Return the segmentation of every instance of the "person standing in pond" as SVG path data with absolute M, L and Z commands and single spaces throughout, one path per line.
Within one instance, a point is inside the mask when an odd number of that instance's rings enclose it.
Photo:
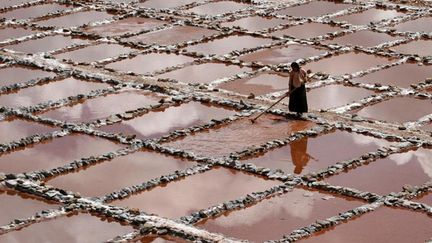
M 306 94 L 306 89 L 305 84 L 308 80 L 307 72 L 300 68 L 299 64 L 294 61 L 291 65 L 292 70 L 289 76 L 289 111 L 298 113 L 297 114 L 300 118 L 303 112 L 308 112 L 308 106 Z

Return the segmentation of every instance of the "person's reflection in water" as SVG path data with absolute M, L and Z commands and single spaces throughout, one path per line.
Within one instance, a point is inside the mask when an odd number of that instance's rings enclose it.
M 307 164 L 312 157 L 312 159 L 314 158 L 307 153 L 307 148 L 308 138 L 306 137 L 299 140 L 290 143 L 291 157 L 292 161 L 295 166 L 294 173 L 297 174 L 301 174 L 301 173 L 303 169 Z

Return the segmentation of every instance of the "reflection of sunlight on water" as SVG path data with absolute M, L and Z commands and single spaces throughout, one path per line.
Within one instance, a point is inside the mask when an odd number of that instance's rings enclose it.
M 281 215 L 287 215 L 303 220 L 310 218 L 313 210 L 314 202 L 319 193 L 296 189 L 284 196 L 270 199 L 268 201 L 264 201 L 246 209 L 233 213 L 238 213 L 242 215 L 242 217 L 230 217 L 230 214 L 226 217 L 221 217 L 214 221 L 215 224 L 225 227 L 233 227 L 243 225 L 253 225 L 259 222 L 265 218 L 277 218 Z M 312 196 L 304 196 L 305 193 L 311 193 Z
M 427 174 L 431 179 L 432 177 L 432 151 L 424 149 L 420 149 L 416 151 L 412 151 L 404 153 L 391 155 L 388 159 L 394 162 L 398 165 L 403 165 L 408 163 L 411 162 L 411 163 L 418 162 L 422 168 L 425 174 Z
M 371 144 L 375 145 L 379 147 L 389 146 L 392 143 L 382 139 L 378 139 L 373 137 L 367 136 L 350 136 L 356 144 L 361 145 L 371 145 Z

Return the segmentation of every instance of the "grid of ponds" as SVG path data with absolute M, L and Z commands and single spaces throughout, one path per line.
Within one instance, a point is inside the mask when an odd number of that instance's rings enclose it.
M 237 242 L 241 241 L 262 242 L 432 242 L 432 28 L 432 2 L 425 1 L 227 0 L 2 0 L 0 6 L 0 242 L 44 241 L 67 242 Z M 254 123 L 249 121 L 286 93 L 288 86 L 289 63 L 295 60 L 311 72 L 311 82 L 306 84 L 310 111 L 299 118 L 287 111 L 287 101 L 283 101 Z

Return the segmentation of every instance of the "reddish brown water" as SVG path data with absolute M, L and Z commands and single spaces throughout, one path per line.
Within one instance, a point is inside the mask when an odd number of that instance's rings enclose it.
M 36 33 L 29 29 L 21 28 L 7 27 L 5 28 L 0 29 L 0 41 L 3 41 L 10 38 L 16 38 L 25 36 L 30 35 Z
M 0 225 L 2 226 L 7 224 L 11 222 L 15 219 L 25 219 L 33 216 L 37 213 L 45 210 L 56 208 L 56 206 L 36 199 L 26 194 L 19 194 L 13 193 L 9 191 L 0 190 Z
M 226 214 L 214 219 L 209 219 L 197 225 L 212 232 L 218 232 L 241 239 L 248 240 L 252 242 L 263 242 L 267 240 L 276 240 L 296 229 L 312 224 L 318 219 L 325 219 L 356 207 L 360 206 L 361 202 L 355 201 L 325 193 L 300 189 L 296 189 L 283 195 L 274 197 L 263 201 L 251 207 Z
M 145 74 L 164 69 L 165 68 L 193 61 L 193 58 L 182 55 L 173 54 L 157 53 L 150 53 L 152 54 L 140 55 L 133 58 L 120 61 L 108 64 L 106 67 L 121 71 L 130 71 L 141 74 Z
M 416 40 L 418 41 L 413 41 L 407 44 L 403 44 L 392 48 L 391 49 L 397 52 L 405 54 L 417 54 L 421 56 L 431 56 L 432 54 L 432 41 L 428 40 Z
M 159 99 L 155 96 L 149 96 L 149 93 L 142 91 L 128 91 L 87 100 L 83 103 L 80 103 L 73 106 L 67 106 L 46 112 L 42 115 L 50 118 L 62 120 L 66 120 L 72 122 L 88 122 L 92 120 L 109 117 L 110 115 L 156 104 Z
M 139 242 L 146 243 L 164 243 L 173 242 L 184 243 L 189 242 L 180 238 L 169 237 L 163 236 L 165 237 L 158 236 L 160 237 L 153 236 L 155 237 L 150 236 L 146 236 L 146 237 L 140 239 Z
M 224 83 L 218 86 L 218 88 L 236 92 L 243 94 L 248 95 L 252 93 L 256 95 L 260 95 L 267 94 L 273 92 L 284 90 L 288 88 L 288 77 L 278 73 L 263 73 L 258 75 L 251 78 L 246 78 L 237 80 L 232 82 Z
M 64 80 L 53 82 L 43 85 L 39 85 L 20 90 L 18 92 L 10 94 L 0 96 L 0 106 L 16 107 L 25 106 L 29 106 L 34 105 L 51 100 L 54 101 L 69 97 L 70 96 L 75 96 L 79 94 L 83 94 L 88 93 L 93 90 L 99 89 L 103 89 L 109 87 L 109 85 L 101 83 L 89 82 L 78 80 L 73 78 L 69 78 Z
M 264 64 L 271 64 L 290 63 L 296 60 L 301 58 L 305 58 L 318 55 L 325 51 L 311 47 L 303 45 L 292 44 L 287 47 L 277 48 L 265 49 L 249 54 L 243 56 L 238 59 L 247 62 L 251 62 L 256 61 L 261 62 Z
M 333 19 L 336 21 L 345 21 L 351 24 L 358 25 L 367 25 L 372 22 L 376 22 L 381 21 L 385 19 L 389 19 L 397 17 L 403 15 L 403 13 L 395 11 L 396 10 L 385 10 L 377 9 L 373 8 L 375 9 L 370 9 L 363 12 L 348 15 L 335 18 Z
M 430 238 L 430 225 L 431 219 L 427 215 L 402 209 L 396 208 L 381 207 L 375 211 L 367 214 L 343 224 L 332 228 L 329 230 L 307 239 L 299 242 L 341 243 L 346 242 L 354 243 L 367 242 L 392 242 L 396 243 L 411 242 L 424 242 Z
M 391 192 L 401 192 L 404 185 L 420 185 L 432 179 L 432 169 L 431 165 L 432 161 L 432 150 L 421 149 L 404 153 L 391 155 L 389 158 L 381 159 L 368 165 L 359 167 L 348 173 L 342 173 L 326 179 L 325 181 L 333 185 L 345 186 L 365 191 L 373 192 L 378 194 L 385 195 Z
M 0 241 L 7 242 L 29 242 L 29 238 L 33 242 L 68 242 L 72 243 L 77 242 L 103 242 L 117 236 L 132 232 L 133 228 L 129 226 L 123 226 L 116 222 L 112 222 L 84 213 L 79 213 L 81 214 L 70 216 L 65 216 L 50 220 L 31 225 L 20 230 L 8 233 L 0 236 Z
M 133 51 L 133 49 L 116 44 L 101 44 L 92 46 L 56 55 L 54 56 L 58 59 L 69 59 L 76 62 L 91 62 L 117 56 L 123 54 L 129 53 Z
M 42 143 L 40 143 L 25 149 L 6 154 L 0 156 L 0 171 L 3 172 L 10 173 L 27 172 L 44 169 L 52 169 L 59 166 L 62 166 L 73 161 L 74 160 L 86 157 L 100 155 L 120 149 L 121 145 L 116 144 L 105 139 L 93 137 L 85 135 L 70 135 L 65 137 L 59 138 Z
M 432 77 L 432 66 L 420 66 L 416 64 L 405 63 L 405 64 L 400 65 L 386 69 L 381 70 L 358 78 L 353 79 L 352 81 L 372 84 L 377 83 L 385 85 L 392 85 L 401 87 L 405 88 L 409 88 L 411 84 L 415 84 L 423 81 L 427 79 Z
M 46 37 L 39 39 L 26 41 L 18 44 L 5 47 L 6 48 L 21 52 L 30 53 L 44 52 L 51 51 L 69 46 L 75 44 L 84 44 L 88 42 L 81 39 L 68 37 L 60 35 L 55 35 L 57 36 L 52 36 Z
M 175 79 L 182 82 L 189 83 L 210 83 L 210 82 L 221 78 L 228 77 L 245 72 L 250 71 L 252 69 L 244 67 L 242 68 L 238 66 L 234 65 L 227 65 L 219 63 L 207 63 L 205 64 L 193 65 L 180 69 L 176 70 L 157 76 L 159 78 L 168 78 Z
M 9 67 L 0 69 L 0 73 L 1 81 L 0 86 L 5 86 L 17 83 L 26 82 L 35 79 L 49 77 L 54 77 L 55 73 L 44 71 L 39 69 L 23 67 L 19 66 L 11 66 L 13 67 Z
M 167 156 L 155 152 L 141 151 L 130 155 L 119 157 L 85 169 L 76 173 L 72 173 L 55 178 L 49 181 L 48 184 L 71 191 L 78 192 L 84 196 L 95 197 L 99 197 L 126 187 L 137 185 L 155 178 L 172 173 L 177 170 L 181 170 L 196 164 L 196 163 Z
M 432 17 L 424 17 L 426 18 L 421 18 L 403 23 L 400 24 L 395 26 L 395 29 L 399 31 L 421 32 L 432 32 L 432 25 L 430 25 L 431 21 L 432 21 Z
M 52 4 L 41 4 L 43 5 L 38 5 L 30 7 L 22 8 L 20 8 L 0 14 L 1 19 L 2 18 L 6 18 L 23 19 L 34 18 L 43 16 L 52 12 L 54 12 L 67 9 L 68 8 L 66 5 Z
M 306 65 L 306 69 L 310 69 L 314 72 L 320 72 L 327 73 L 333 75 L 339 75 L 348 74 L 371 68 L 378 65 L 382 65 L 386 64 L 390 62 L 390 60 L 385 58 L 372 55 L 365 54 L 358 52 L 351 52 L 346 54 L 336 55 L 332 57 L 323 59 L 319 61 L 310 63 Z
M 389 145 L 389 142 L 371 137 L 342 131 L 338 131 L 312 138 L 304 138 L 291 143 L 287 146 L 268 152 L 258 157 L 245 160 L 244 163 L 252 163 L 258 166 L 275 169 L 280 169 L 288 173 L 295 174 L 305 174 L 321 170 L 342 161 L 356 158 L 368 152 L 372 152 L 383 146 Z
M 37 123 L 24 120 L 16 119 L 11 119 L 9 120 L 5 120 L 0 122 L 0 132 L 1 134 L 0 139 L 0 143 L 6 143 L 30 136 L 36 134 L 43 134 L 57 130 L 56 128 L 47 126 Z
M 148 33 L 128 38 L 123 40 L 130 41 L 141 42 L 145 44 L 151 44 L 170 45 L 183 42 L 192 40 L 196 40 L 206 36 L 210 36 L 219 32 L 212 30 L 198 27 L 186 26 L 176 26 L 171 28 L 163 30 Z
M 3 8 L 12 6 L 20 4 L 31 1 L 29 0 L 2 0 L 0 3 L 0 8 Z
M 402 38 L 394 37 L 384 33 L 380 33 L 367 30 L 362 30 L 364 31 L 360 31 L 342 36 L 343 37 L 338 37 L 331 40 L 325 41 L 324 43 L 328 44 L 351 45 L 351 46 L 356 45 L 366 47 L 370 47 L 375 46 L 381 44 L 385 42 L 394 41 Z
M 165 186 L 152 189 L 130 197 L 124 200 L 114 202 L 113 205 L 126 206 L 132 208 L 138 208 L 148 213 L 154 213 L 164 217 L 175 218 L 187 215 L 195 211 L 202 209 L 224 202 L 238 198 L 252 192 L 261 191 L 268 189 L 280 183 L 278 182 L 265 180 L 258 177 L 233 170 L 224 168 L 215 168 L 210 171 L 188 177 L 179 181 L 172 182 Z
M 166 0 L 162 1 L 158 0 L 148 0 L 146 1 L 138 4 L 139 7 L 154 8 L 158 9 L 165 8 L 174 8 L 195 2 L 195 0 Z
M 428 205 L 432 206 L 432 193 L 429 192 L 429 193 L 417 199 L 413 200 L 414 201 L 424 203 Z
M 289 27 L 289 28 L 277 31 L 271 33 L 271 35 L 279 37 L 288 36 L 296 38 L 304 39 L 309 38 L 320 36 L 329 33 L 341 30 L 339 27 L 337 27 L 325 24 L 317 23 L 306 23 L 301 25 Z
M 60 28 L 67 28 L 77 26 L 79 26 L 93 22 L 101 21 L 112 17 L 113 16 L 105 12 L 101 12 L 92 10 L 90 11 L 80 12 L 62 16 L 61 17 L 51 18 L 47 20 L 36 22 L 38 25 L 45 26 L 52 26 Z
M 413 98 L 405 97 L 397 97 L 365 108 L 359 111 L 357 114 L 364 117 L 369 117 L 375 119 L 397 122 L 414 121 L 424 116 L 432 113 L 432 108 L 430 100 L 422 100 Z
M 252 17 L 248 17 L 239 19 L 239 20 L 228 22 L 222 23 L 221 26 L 226 27 L 232 27 L 237 26 L 241 27 L 250 31 L 257 31 L 266 29 L 277 26 L 281 24 L 287 23 L 287 20 L 280 19 L 274 18 L 267 18 L 258 16 L 254 16 Z
M 107 132 L 120 133 L 131 135 L 135 135 L 141 139 L 154 138 L 159 137 L 175 130 L 208 123 L 212 119 L 222 119 L 234 114 L 235 114 L 235 111 L 223 109 L 224 108 L 203 105 L 197 102 L 191 102 L 189 103 L 174 107 L 170 107 L 162 112 L 152 112 L 137 118 L 108 126 L 102 127 L 99 129 Z
M 217 15 L 240 10 L 246 8 L 251 5 L 240 3 L 232 1 L 221 1 L 217 2 L 209 3 L 195 7 L 184 12 L 192 12 L 196 14 L 205 15 Z
M 270 44 L 272 40 L 268 39 L 251 37 L 252 36 L 232 36 L 220 39 L 188 47 L 186 50 L 190 52 L 195 52 L 204 54 L 208 55 L 212 54 L 221 55 L 227 54 L 235 50 L 249 49 L 263 45 Z
M 200 154 L 211 156 L 216 156 L 225 155 L 235 151 L 240 151 L 246 147 L 254 145 L 260 145 L 269 141 L 277 139 L 282 139 L 287 137 L 291 134 L 295 132 L 308 129 L 314 126 L 314 123 L 304 121 L 288 120 L 277 116 L 269 115 L 265 115 L 252 124 L 249 118 L 246 118 L 235 122 L 227 126 L 198 133 L 193 136 L 189 136 L 183 139 L 166 144 L 173 147 L 188 150 Z
M 307 97 L 308 101 L 309 109 L 313 110 L 326 109 L 332 108 L 348 104 L 374 94 L 374 92 L 369 90 L 360 88 L 343 86 L 341 85 L 329 85 L 324 87 L 311 90 L 307 93 Z
M 124 19 L 113 22 L 113 23 L 101 25 L 99 26 L 89 27 L 84 30 L 87 32 L 97 34 L 103 36 L 114 36 L 121 35 L 127 33 L 148 30 L 162 25 L 168 22 L 155 19 L 136 17 L 130 17 Z
M 303 4 L 299 6 L 293 7 L 292 7 L 279 11 L 275 12 L 278 14 L 288 15 L 302 17 L 310 17 L 319 16 L 336 12 L 352 7 L 355 5 L 347 4 L 342 4 L 333 2 L 323 1 L 317 1 L 307 4 Z

